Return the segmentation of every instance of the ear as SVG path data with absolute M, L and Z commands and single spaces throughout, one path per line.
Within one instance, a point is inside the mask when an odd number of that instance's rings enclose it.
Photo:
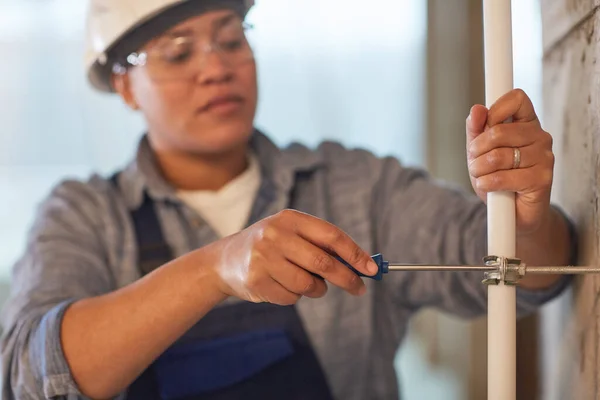
M 130 78 L 127 72 L 123 74 L 113 74 L 111 77 L 111 83 L 115 91 L 119 94 L 122 99 L 130 108 L 134 110 L 138 110 L 139 106 L 136 101 L 131 88 Z

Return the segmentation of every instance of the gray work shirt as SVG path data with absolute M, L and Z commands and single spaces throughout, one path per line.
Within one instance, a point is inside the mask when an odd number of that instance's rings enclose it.
M 1 345 L 2 359 L 3 399 L 84 399 L 71 375 L 61 347 L 60 326 L 66 307 L 79 299 L 105 294 L 130 284 L 141 277 L 136 260 L 137 248 L 129 212 L 140 206 L 145 190 L 153 199 L 167 239 L 177 257 L 219 239 L 216 233 L 192 210 L 180 201 L 159 173 L 148 140 L 143 138 L 136 158 L 119 177 L 119 191 L 104 177 L 93 176 L 87 182 L 65 181 L 58 185 L 40 207 L 23 256 L 14 267 L 11 298 L 4 311 L 2 321 L 5 332 Z M 260 161 L 262 181 L 249 224 L 291 206 L 329 221 L 346 231 L 368 253 L 384 253 L 386 259 L 409 263 L 454 264 L 480 264 L 486 252 L 486 207 L 477 197 L 435 183 L 422 171 L 403 167 L 394 158 L 379 158 L 366 151 L 346 149 L 337 143 L 323 143 L 315 151 L 297 144 L 281 150 L 263 135 L 256 132 L 250 143 Z M 398 388 L 393 361 L 410 317 L 422 307 L 435 307 L 463 317 L 473 317 L 486 313 L 486 290 L 480 273 L 399 272 L 388 274 L 381 283 L 367 280 L 368 294 L 358 299 L 332 286 L 323 299 L 300 299 L 298 309 L 336 399 L 353 400 L 398 398 Z M 563 279 L 557 286 L 541 291 L 518 290 L 518 311 L 528 312 L 559 294 L 568 282 Z

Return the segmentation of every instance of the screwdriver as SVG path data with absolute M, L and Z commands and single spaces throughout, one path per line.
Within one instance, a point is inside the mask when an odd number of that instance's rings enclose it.
M 344 260 L 339 257 L 336 258 L 359 276 L 379 281 L 383 280 L 383 275 L 395 271 L 452 271 L 456 272 L 465 271 L 480 271 L 482 272 L 498 270 L 498 267 L 493 265 L 479 265 L 475 266 L 459 265 L 436 265 L 392 263 L 385 260 L 381 254 L 376 254 L 371 257 L 379 269 L 376 275 L 365 275 L 354 268 Z M 587 266 L 528 266 L 522 265 L 518 267 L 523 269 L 523 274 L 527 273 L 534 274 L 581 274 L 600 273 L 600 268 Z

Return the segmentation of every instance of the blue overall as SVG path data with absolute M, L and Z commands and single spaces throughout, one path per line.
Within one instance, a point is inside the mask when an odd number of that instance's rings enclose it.
M 323 372 L 295 307 L 242 302 L 232 305 L 223 305 L 212 310 L 167 350 L 129 387 L 127 400 L 198 400 L 202 399 L 223 400 L 245 399 L 278 400 L 286 399 L 291 400 L 331 400 L 332 396 Z M 165 239 L 151 198 L 146 193 L 142 205 L 131 213 L 138 244 L 138 261 L 143 276 L 173 259 L 173 253 Z

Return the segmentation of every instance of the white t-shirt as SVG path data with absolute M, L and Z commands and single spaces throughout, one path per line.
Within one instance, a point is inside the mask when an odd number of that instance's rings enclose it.
M 225 237 L 241 231 L 247 222 L 260 186 L 261 178 L 259 163 L 254 155 L 249 155 L 249 167 L 241 174 L 218 191 L 178 191 L 177 195 L 182 201 L 194 210 L 211 226 L 220 237 Z

